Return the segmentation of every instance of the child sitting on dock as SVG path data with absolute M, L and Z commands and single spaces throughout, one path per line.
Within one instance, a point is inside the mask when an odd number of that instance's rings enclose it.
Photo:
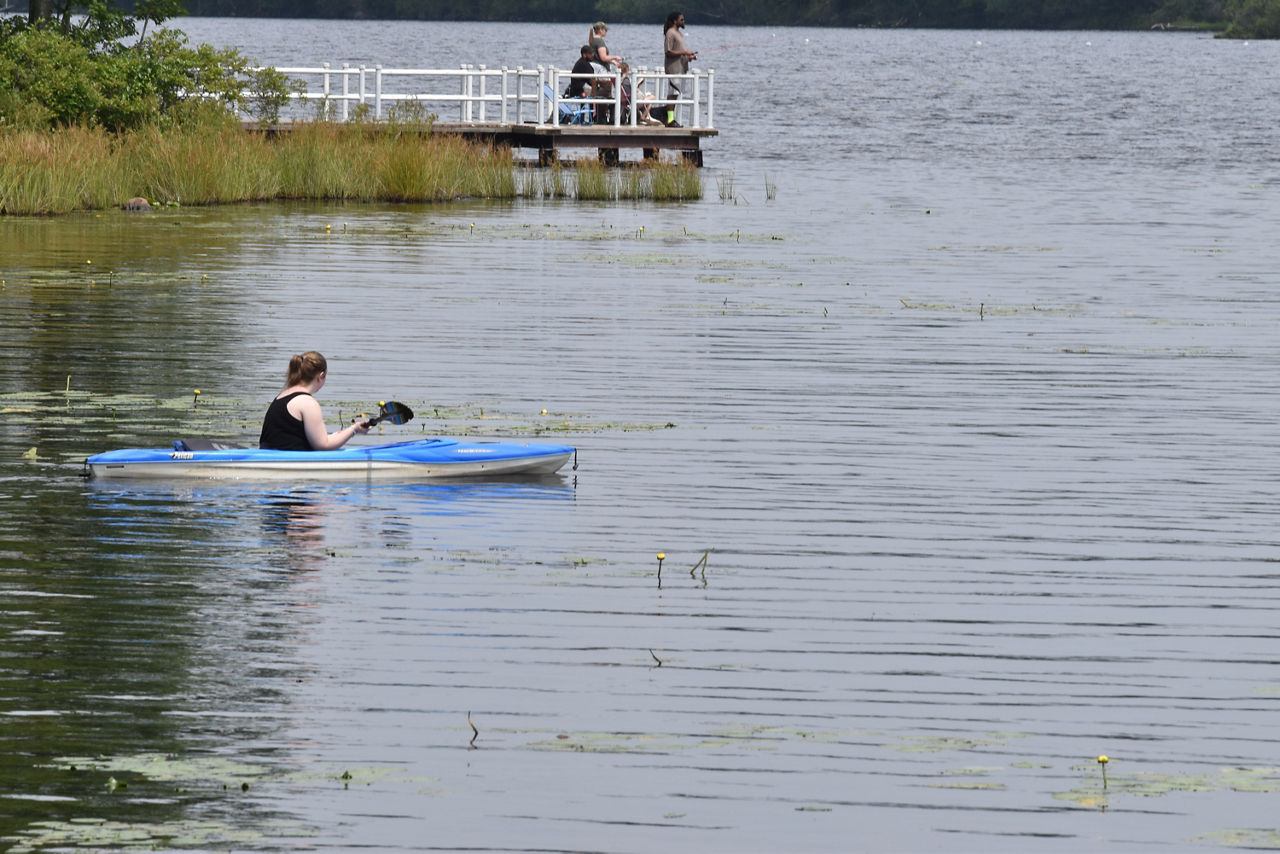
M 633 96 L 633 84 L 630 75 L 630 68 L 628 63 L 620 61 L 618 68 L 622 75 L 621 90 L 621 106 L 623 113 L 622 119 L 624 124 L 629 124 L 631 104 Z M 650 115 L 650 107 L 655 97 L 649 92 L 642 92 L 636 107 L 636 123 L 644 125 L 663 125 L 663 122 Z

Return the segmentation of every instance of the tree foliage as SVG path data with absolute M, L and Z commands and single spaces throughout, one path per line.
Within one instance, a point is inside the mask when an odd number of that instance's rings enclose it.
M 1273 26 L 1280 0 L 798 0 L 789 4 L 770 0 L 703 0 L 696 4 L 666 3 L 659 0 L 471 0 L 465 4 L 452 0 L 188 0 L 193 14 L 215 16 L 309 17 L 331 18 L 556 22 L 604 20 L 615 23 L 660 23 L 672 8 L 682 9 L 691 24 L 790 26 L 983 28 L 995 29 L 1142 29 L 1165 26 L 1233 27 L 1259 38 Z
M 1280 0 L 1230 0 L 1227 7 L 1227 15 L 1230 23 L 1223 35 L 1229 38 L 1275 39 L 1280 37 Z
M 770 0 L 703 0 L 696 4 L 666 3 L 659 0 L 470 0 L 464 4 L 453 0 L 189 0 L 190 13 L 210 16 L 355 18 L 378 19 L 587 22 L 599 19 L 619 23 L 660 23 L 672 8 L 682 9 L 691 24 L 794 26 L 1095 29 L 1140 28 L 1177 21 L 1225 24 L 1223 0 L 798 0 L 789 4 Z M 1236 3 L 1272 3 L 1280 0 L 1231 0 Z
M 184 33 L 157 28 L 148 36 L 145 30 L 183 12 L 179 0 L 137 0 L 132 15 L 101 0 L 91 0 L 78 17 L 72 17 L 73 7 L 54 2 L 44 18 L 33 21 L 15 16 L 0 21 L 0 125 L 26 127 L 100 126 L 117 132 L 152 124 L 181 124 L 215 115 L 232 116 L 239 112 L 257 113 L 257 117 L 273 121 L 291 84 L 281 75 L 254 71 L 249 61 L 235 50 L 189 45 Z

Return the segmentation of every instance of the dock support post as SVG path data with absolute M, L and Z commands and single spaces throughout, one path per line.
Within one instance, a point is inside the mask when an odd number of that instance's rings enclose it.
M 349 84 L 350 78 L 350 63 L 343 63 L 342 70 L 342 96 L 341 119 L 344 122 L 348 121 L 350 88 Z
M 706 127 L 714 128 L 714 68 L 708 70 L 707 74 Z
M 501 107 L 500 114 L 501 120 L 505 125 L 509 120 L 509 110 L 508 99 L 510 94 L 509 75 L 509 70 L 507 66 L 501 66 Z M 517 92 L 519 89 L 519 79 L 517 76 Z M 517 121 L 519 111 L 517 105 Z
M 537 94 L 535 123 L 540 124 L 544 124 L 544 117 L 548 116 L 554 105 L 545 95 L 547 82 L 546 69 L 544 65 L 537 65 Z
M 468 123 L 472 121 L 472 104 L 471 100 L 472 88 L 472 79 L 469 73 L 470 65 L 465 63 L 460 66 L 462 73 L 461 86 L 460 117 L 460 121 L 464 123 Z
M 330 100 L 331 92 L 330 69 L 330 64 L 326 62 L 322 64 L 323 71 L 322 104 L 322 114 L 323 120 L 327 121 L 332 120 Z

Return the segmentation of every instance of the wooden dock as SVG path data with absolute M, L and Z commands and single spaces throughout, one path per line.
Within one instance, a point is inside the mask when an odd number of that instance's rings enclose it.
M 621 73 L 609 71 L 612 85 L 606 97 L 569 100 L 563 93 L 571 79 L 583 77 L 599 80 L 600 73 L 578 74 L 550 67 L 489 69 L 464 65 L 457 69 L 399 69 L 344 65 L 337 69 L 326 63 L 317 67 L 281 67 L 274 70 L 288 76 L 300 89 L 289 94 L 289 104 L 276 124 L 262 125 L 246 120 L 244 127 L 268 133 L 289 133 L 293 121 L 316 120 L 345 122 L 357 114 L 377 124 L 390 118 L 397 108 L 413 107 L 436 115 L 429 132 L 461 136 L 496 148 L 506 146 L 514 152 L 533 151 L 540 166 L 559 162 L 562 152 L 571 149 L 596 149 L 601 160 L 611 165 L 620 162 L 622 150 L 637 150 L 640 159 L 655 159 L 665 150 L 676 152 L 689 164 L 703 166 L 702 140 L 719 134 L 714 125 L 714 69 L 669 75 L 661 70 L 634 69 L 628 83 L 637 96 L 631 112 L 622 109 L 620 98 L 623 80 Z M 545 119 L 563 114 L 562 106 L 572 103 L 576 109 L 588 104 L 621 115 L 620 123 L 559 124 Z M 646 100 L 675 109 L 683 128 L 641 124 L 633 111 Z M 672 84 L 678 85 L 685 95 L 656 95 Z M 457 120 L 440 120 L 441 115 L 457 116 Z
M 718 130 L 711 128 L 670 128 L 658 126 L 570 125 L 554 126 L 546 124 L 462 123 L 435 122 L 433 132 L 459 135 L 495 146 L 508 146 L 514 151 L 536 151 L 538 165 L 549 165 L 559 160 L 565 149 L 597 149 L 602 160 L 611 165 L 620 162 L 621 149 L 638 150 L 640 159 L 654 159 L 664 150 L 677 151 L 687 162 L 700 168 L 703 164 L 702 139 L 717 136 Z

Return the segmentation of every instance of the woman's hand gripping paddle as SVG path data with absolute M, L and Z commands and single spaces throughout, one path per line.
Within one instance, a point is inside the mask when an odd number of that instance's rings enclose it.
M 379 415 L 367 420 L 367 426 L 372 427 L 383 421 L 396 425 L 402 425 L 410 421 L 414 417 L 411 409 L 403 403 L 393 401 L 389 402 L 380 402 Z M 362 419 L 354 419 L 357 421 Z

